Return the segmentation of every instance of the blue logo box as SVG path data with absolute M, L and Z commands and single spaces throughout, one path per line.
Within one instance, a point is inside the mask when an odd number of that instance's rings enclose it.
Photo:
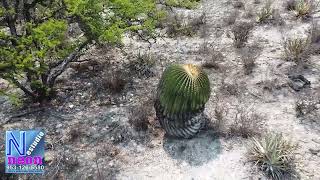
M 44 151 L 45 135 L 44 131 L 40 130 L 29 130 L 25 131 L 16 130 L 12 131 L 6 131 L 6 137 L 5 156 L 6 154 L 5 163 L 5 173 L 44 173 L 45 166 L 44 161 Z

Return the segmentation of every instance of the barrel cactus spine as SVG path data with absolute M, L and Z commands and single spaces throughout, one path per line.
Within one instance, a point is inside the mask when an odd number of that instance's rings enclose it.
M 210 96 L 210 85 L 208 77 L 204 71 L 198 66 L 190 64 L 176 64 L 168 67 L 164 72 L 162 76 L 158 87 L 157 98 L 155 103 L 155 107 L 159 121 L 162 126 L 168 135 L 179 137 L 189 138 L 195 135 L 202 127 L 204 123 L 203 113 L 204 107 Z

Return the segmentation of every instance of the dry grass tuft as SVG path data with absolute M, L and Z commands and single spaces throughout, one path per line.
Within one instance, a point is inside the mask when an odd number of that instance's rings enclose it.
M 233 25 L 236 21 L 239 15 L 239 11 L 232 11 L 227 17 L 223 19 L 224 23 L 228 26 Z
M 195 35 L 200 28 L 200 27 L 206 23 L 205 20 L 205 14 L 203 14 L 200 16 L 196 18 L 189 17 L 187 18 L 191 20 L 189 21 L 187 21 L 179 15 L 178 14 L 174 14 L 167 17 L 167 21 L 165 26 L 167 27 L 167 32 L 168 36 L 172 38 L 182 36 L 187 36 L 191 37 Z
M 257 56 L 255 54 L 251 53 L 247 53 L 243 55 L 242 54 L 241 58 L 243 66 L 244 72 L 247 76 L 248 75 L 252 73 L 254 68 L 256 67 L 256 62 L 255 64 Z
M 156 62 L 154 57 L 149 53 L 145 53 L 143 54 L 139 52 L 140 53 L 136 56 L 134 60 L 130 61 L 129 65 L 128 65 L 131 72 L 133 72 L 139 76 L 137 77 L 144 77 L 146 78 L 155 76 L 154 70 L 155 62 Z
M 153 112 L 153 102 L 152 100 L 148 100 L 148 101 L 142 103 L 142 104 L 132 108 L 130 112 L 129 120 L 129 124 L 134 127 L 135 130 L 138 131 L 147 131 L 150 123 L 149 122 L 149 118 L 152 116 Z
M 213 117 L 214 121 L 210 121 L 208 127 L 209 125 L 209 128 L 213 129 L 218 136 L 226 136 L 228 131 L 227 128 L 226 124 L 227 120 L 227 117 L 229 110 L 227 106 L 228 105 L 223 102 L 219 102 L 218 100 L 216 107 L 215 106 Z
M 285 59 L 288 61 L 293 61 L 298 64 L 300 64 L 307 61 L 308 56 L 310 53 L 310 48 L 311 42 L 309 37 L 307 38 L 289 38 L 284 41 L 283 46 L 285 54 Z
M 261 115 L 256 112 L 253 108 L 249 108 L 244 106 L 238 105 L 234 108 L 232 104 L 228 103 L 224 97 L 218 95 L 218 99 L 216 101 L 216 105 L 213 112 L 212 119 L 209 123 L 209 128 L 213 129 L 218 136 L 229 137 L 238 137 L 247 138 L 256 136 L 260 136 L 264 130 L 264 124 L 265 118 Z
M 319 23 L 315 22 L 312 23 L 310 38 L 311 38 L 311 43 L 317 44 L 315 43 L 320 43 L 320 27 Z
M 219 62 L 223 61 L 225 57 L 224 56 L 220 51 L 213 51 L 208 57 L 206 61 L 202 64 L 202 67 L 208 69 L 213 69 L 217 70 L 221 68 L 220 67 Z
M 224 80 L 221 82 L 221 86 L 219 88 L 219 92 L 224 95 L 229 96 L 240 96 L 242 92 L 244 92 L 246 89 L 246 85 L 241 82 L 239 82 L 235 80 L 231 82 L 226 82 L 226 80 Z
M 205 60 L 204 61 L 201 66 L 204 68 L 209 69 L 213 69 L 217 70 L 221 68 L 220 67 L 219 63 L 223 61 L 225 58 L 225 57 L 220 51 L 216 50 L 213 46 L 209 44 L 205 41 L 206 42 L 202 43 L 199 49 L 199 55 L 203 56 Z
M 249 160 L 259 167 L 262 171 L 272 179 L 278 180 L 287 179 L 291 177 L 296 175 L 295 168 L 295 157 L 294 152 L 298 146 L 291 142 L 284 139 L 281 134 L 269 134 L 259 139 L 253 138 L 252 145 L 248 152 Z
M 104 79 L 104 83 L 103 85 L 113 93 L 119 93 L 123 91 L 127 82 L 126 77 L 125 79 L 125 74 L 121 71 L 114 71 L 116 72 L 112 73 L 111 77 L 106 78 Z
M 246 107 L 237 107 L 236 110 L 234 118 L 234 122 L 232 123 L 230 127 L 229 134 L 231 136 L 240 136 L 244 138 L 246 138 L 256 136 L 260 136 L 263 130 L 264 122 L 264 117 L 254 111 L 254 109 Z
M 295 9 L 295 8 L 297 1 L 295 0 L 287 0 L 284 5 L 285 5 L 285 9 L 289 11 L 294 11 Z
M 253 23 L 247 22 L 240 22 L 236 24 L 235 24 L 232 29 L 231 31 L 233 35 L 234 45 L 237 49 L 238 48 L 244 47 L 249 38 L 251 31 L 254 26 Z
M 233 2 L 233 7 L 239 9 L 244 7 L 244 3 L 240 0 L 237 0 Z
M 319 120 L 320 114 L 320 94 L 318 93 L 313 93 L 311 94 L 303 95 L 300 97 L 298 99 L 295 104 L 296 116 L 299 118 L 305 119 L 309 119 L 316 122 L 320 122 L 320 118 Z
M 319 23 L 315 22 L 313 22 L 310 30 L 310 35 L 309 35 L 311 43 L 311 53 L 315 54 L 319 54 L 320 52 L 320 27 Z
M 254 0 L 254 2 L 252 3 L 256 4 L 260 4 L 262 2 L 259 0 Z

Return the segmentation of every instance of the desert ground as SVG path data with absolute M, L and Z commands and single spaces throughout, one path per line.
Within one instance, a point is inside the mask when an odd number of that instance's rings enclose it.
M 228 180 L 253 179 L 270 179 L 265 173 L 248 160 L 248 150 L 252 144 L 252 138 L 262 137 L 268 133 L 282 133 L 285 138 L 297 145 L 295 152 L 295 165 L 296 175 L 291 179 L 316 180 L 320 178 L 320 51 L 315 50 L 320 40 L 312 41 L 307 55 L 300 58 L 299 62 L 289 61 L 285 52 L 285 41 L 289 38 L 307 38 L 313 34 L 313 27 L 317 25 L 320 15 L 316 12 L 307 18 L 298 18 L 294 12 L 286 9 L 285 1 L 274 0 L 271 6 L 274 10 L 271 18 L 258 23 L 257 15 L 265 5 L 266 1 L 252 0 L 245 1 L 229 0 L 202 0 L 196 8 L 188 9 L 176 7 L 168 10 L 170 17 L 159 31 L 160 36 L 147 42 L 131 36 L 124 37 L 122 47 L 92 47 L 80 58 L 81 62 L 71 63 L 69 68 L 59 77 L 57 97 L 47 107 L 39 108 L 34 105 L 19 107 L 12 105 L 7 97 L 0 97 L 0 154 L 4 154 L 4 135 L 6 130 L 43 128 L 46 133 L 46 146 L 45 155 L 47 166 L 45 175 L 3 175 L 4 157 L 0 155 L 1 168 L 1 179 L 177 179 L 205 179 Z M 207 126 L 193 138 L 189 139 L 174 138 L 166 136 L 158 121 L 153 108 L 153 101 L 161 75 L 165 68 L 172 63 L 189 63 L 201 66 L 208 75 L 211 86 L 211 95 L 204 111 L 208 118 Z M 237 24 L 253 23 L 247 42 L 240 48 L 235 47 L 233 29 Z M 181 30 L 172 28 L 170 23 L 181 23 Z M 252 64 L 245 64 L 251 59 Z M 0 81 L 3 86 L 6 82 Z

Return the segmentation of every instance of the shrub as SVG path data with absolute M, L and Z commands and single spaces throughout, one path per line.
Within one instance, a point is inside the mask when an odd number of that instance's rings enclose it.
M 233 2 L 233 6 L 234 8 L 238 8 L 239 9 L 244 7 L 244 3 L 241 1 L 237 0 Z
M 283 19 L 279 10 L 278 9 L 274 9 L 272 15 L 271 23 L 275 25 L 280 25 L 280 26 L 285 24 L 286 23 L 284 19 Z
M 125 73 L 124 73 L 120 71 L 114 71 L 111 76 L 107 78 L 105 78 L 104 86 L 112 92 L 110 93 L 119 93 L 124 90 L 126 83 L 127 85 L 127 79 L 126 81 Z
M 310 52 L 310 38 L 289 38 L 285 40 L 283 44 L 285 55 L 286 60 L 289 61 L 293 61 L 297 63 L 298 64 L 300 64 L 306 61 L 308 56 Z
M 262 23 L 264 23 L 271 18 L 272 18 L 273 12 L 274 14 L 274 9 L 272 7 L 272 1 L 270 0 L 268 0 L 264 6 L 260 11 L 257 16 L 257 22 Z
M 299 97 L 295 104 L 296 116 L 299 118 L 311 118 L 317 121 L 319 120 L 320 114 L 320 95 L 318 95 L 315 93 L 313 94 L 309 95 L 306 95 Z
M 295 10 L 295 9 L 297 2 L 296 0 L 287 0 L 285 3 L 285 9 L 289 11 L 291 11 Z
M 311 45 L 311 49 L 310 47 L 311 52 L 309 53 L 318 54 L 320 53 L 320 28 L 319 23 L 315 22 L 313 22 L 311 28 L 309 38 L 310 36 Z
M 318 23 L 317 22 L 313 22 L 312 24 L 310 37 L 311 39 L 311 43 L 316 43 L 314 44 L 319 43 L 320 43 L 320 27 Z
M 219 90 L 223 95 L 232 96 L 239 96 L 246 90 L 246 86 L 244 82 L 241 82 L 236 79 L 230 82 L 227 82 L 226 79 L 223 79 L 221 83 L 221 87 L 220 85 Z
M 255 11 L 255 7 L 251 5 L 248 5 L 245 10 L 245 12 L 243 16 L 245 18 L 249 19 L 253 18 L 256 14 Z
M 221 52 L 216 50 L 213 48 L 208 48 L 207 45 L 202 45 L 204 46 L 200 49 L 200 53 L 204 53 L 203 54 L 205 57 L 205 62 L 201 65 L 203 68 L 212 69 L 210 68 L 216 69 L 216 70 L 220 68 L 220 65 L 218 63 L 223 61 L 225 57 L 224 56 Z
M 262 132 L 263 128 L 263 124 L 264 118 L 253 110 L 252 108 L 237 107 L 234 118 L 234 122 L 230 125 L 229 135 L 234 136 L 240 136 L 244 138 L 252 137 L 255 136 L 259 136 Z
M 259 0 L 254 0 L 254 2 L 252 3 L 256 4 L 260 4 L 262 2 Z
M 192 9 L 196 7 L 200 1 L 201 0 L 165 0 L 166 5 L 175 7 L 179 7 L 183 8 Z
M 182 17 L 176 14 L 172 16 L 169 16 L 168 15 L 166 24 L 167 28 L 167 33 L 169 36 L 169 37 L 186 36 L 194 36 L 199 29 L 201 25 L 205 24 L 204 20 L 205 16 L 203 15 L 197 18 L 188 18 L 192 20 L 188 21 L 190 22 L 184 21 Z
M 223 19 L 225 24 L 228 26 L 233 25 L 236 21 L 239 15 L 239 11 L 234 11 L 229 14 L 231 15 L 229 15 L 225 18 Z
M 149 101 L 143 102 L 142 104 L 132 108 L 131 107 L 129 119 L 129 123 L 138 131 L 146 131 L 148 130 L 149 122 L 149 118 L 152 114 L 153 110 L 153 101 L 151 100 Z
M 153 70 L 153 68 L 155 64 L 155 60 L 153 56 L 151 54 L 147 53 L 141 54 L 139 51 L 139 53 L 135 58 L 134 60 L 129 63 L 129 70 L 130 68 L 131 72 L 135 72 L 139 77 L 144 77 L 148 78 L 149 77 L 153 77 L 155 74 Z
M 241 22 L 239 23 L 234 25 L 231 31 L 233 35 L 234 46 L 237 48 L 241 48 L 241 47 L 245 46 L 245 44 L 248 40 L 250 33 L 253 27 L 253 24 L 248 22 Z
M 214 117 L 214 121 L 210 121 L 208 126 L 214 130 L 217 134 L 218 135 L 223 136 L 227 135 L 227 128 L 226 124 L 227 120 L 227 116 L 229 112 L 229 110 L 227 106 L 228 105 L 222 102 L 224 101 L 220 101 L 216 102 L 216 108 L 215 106 L 213 117 Z
M 253 138 L 252 147 L 250 148 L 248 153 L 249 159 L 252 162 L 256 165 L 271 178 L 277 180 L 286 179 L 290 176 L 295 175 L 295 169 L 294 171 L 295 163 L 295 159 L 294 152 L 297 147 L 298 146 L 289 141 L 285 140 L 281 134 L 269 134 L 259 139 Z
M 27 2 L 2 0 L 1 2 L 0 19 L 7 21 L 2 25 L 9 29 L 9 33 L 2 29 L 0 31 L 0 77 L 7 80 L 19 88 L 36 102 L 41 102 L 51 100 L 55 93 L 55 85 L 57 77 L 61 75 L 72 61 L 76 61 L 84 52 L 88 48 L 93 44 L 106 44 L 113 45 L 121 42 L 122 34 L 128 31 L 147 37 L 154 36 L 154 30 L 158 20 L 163 17 L 163 13 L 158 11 L 157 12 L 155 0 L 136 0 L 138 1 L 124 0 L 107 1 L 99 0 L 88 0 L 84 1 L 74 0 L 38 1 Z M 83 36 L 75 38 L 68 37 L 68 29 L 76 22 L 83 33 Z
M 244 56 L 243 54 L 241 58 L 242 60 L 244 72 L 247 76 L 248 75 L 252 73 L 255 66 L 256 66 L 255 62 L 256 60 L 256 56 L 253 54 L 245 54 Z
M 219 51 L 215 51 L 211 54 L 210 54 L 206 61 L 201 65 L 204 68 L 210 69 L 214 69 L 216 70 L 220 69 L 220 67 L 219 62 L 220 62 L 225 58 L 223 54 Z

